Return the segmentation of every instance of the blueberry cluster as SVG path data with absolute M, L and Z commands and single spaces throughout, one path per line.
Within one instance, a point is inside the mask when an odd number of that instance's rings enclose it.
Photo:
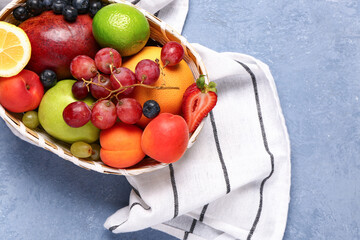
M 97 11 L 101 9 L 103 5 L 100 0 L 27 0 L 25 5 L 17 7 L 13 11 L 13 15 L 16 20 L 20 21 L 24 21 L 30 17 L 39 15 L 44 11 L 52 10 L 56 14 L 62 14 L 67 22 L 72 22 L 76 21 L 78 14 L 88 14 L 93 18 Z

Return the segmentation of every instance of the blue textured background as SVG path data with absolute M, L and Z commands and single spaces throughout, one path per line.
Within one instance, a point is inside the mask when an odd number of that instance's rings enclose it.
M 191 42 L 197 42 L 218 51 L 234 51 L 253 55 L 268 64 L 274 76 L 290 136 L 292 151 L 292 180 L 291 199 L 288 221 L 284 239 L 360 239 L 359 227 L 360 219 L 359 205 L 360 137 L 360 111 L 359 102 L 360 80 L 360 8 L 358 0 L 305 0 L 287 1 L 283 0 L 265 1 L 240 0 L 236 1 L 190 0 L 190 9 L 183 34 Z M 113 235 L 102 227 L 105 218 L 122 206 L 127 205 L 130 188 L 124 177 L 110 176 L 84 170 L 45 151 L 19 140 L 8 130 L 3 121 L 0 121 L 0 239 L 157 239 L 174 239 L 167 235 L 150 229 L 133 233 Z

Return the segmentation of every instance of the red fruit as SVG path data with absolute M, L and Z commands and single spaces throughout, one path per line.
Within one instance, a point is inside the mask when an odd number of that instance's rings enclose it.
M 114 70 L 110 78 L 112 87 L 113 89 L 117 89 L 121 87 L 120 86 L 119 82 L 120 82 L 122 86 L 128 86 L 132 85 L 136 83 L 136 78 L 134 73 L 129 69 L 124 67 L 121 67 Z M 132 87 L 125 90 L 125 91 L 121 93 L 124 96 L 126 96 L 130 94 L 135 89 Z
M 145 84 L 150 85 L 154 84 L 158 79 L 160 75 L 160 71 L 159 64 L 149 59 L 143 59 L 137 64 L 135 68 L 135 72 L 136 80 Z
M 66 106 L 64 110 L 63 111 L 63 118 L 66 124 L 74 128 L 78 128 L 83 126 L 90 121 L 91 117 L 91 111 L 88 105 L 84 102 L 80 101 L 75 101 L 77 102 L 73 102 Z
M 185 152 L 187 148 L 189 137 L 188 127 L 185 121 L 181 116 L 168 113 L 161 113 L 148 124 L 144 130 L 141 140 L 141 147 L 145 154 L 154 159 L 160 162 L 167 163 L 171 163 L 176 161 L 180 159 Z
M 83 79 L 88 80 L 96 76 L 98 73 L 97 69 L 95 65 L 95 61 L 91 58 L 85 55 L 77 55 L 71 62 L 70 67 L 70 71 L 73 77 L 79 80 Z
M 80 99 L 85 99 L 88 95 L 89 92 L 87 87 L 84 81 L 78 81 L 74 83 L 72 87 L 72 92 L 75 98 Z
M 92 109 L 91 121 L 95 127 L 96 127 L 103 130 L 103 129 L 107 129 L 111 127 L 115 124 L 117 116 L 116 113 L 116 108 L 114 104 L 109 100 L 101 100 L 94 105 Z
M 109 76 L 105 75 L 99 75 L 91 79 L 94 84 L 90 84 L 90 91 L 93 97 L 97 99 L 109 97 L 111 92 L 112 88 L 111 82 Z
M 139 121 L 142 115 L 142 107 L 140 103 L 138 102 L 133 98 L 123 98 L 118 101 L 116 108 L 117 115 L 121 121 L 127 124 L 134 124 Z
M 58 79 L 63 79 L 71 77 L 70 68 L 71 60 L 78 55 L 86 55 L 94 59 L 94 57 L 99 48 L 92 34 L 92 18 L 85 14 L 78 16 L 76 22 L 72 23 L 66 22 L 62 15 L 56 15 L 51 11 L 46 11 L 40 15 L 30 18 L 19 25 L 19 27 L 23 29 L 29 38 L 31 44 L 32 50 L 31 58 L 26 68 L 39 74 L 47 68 L 56 72 Z
M 184 55 L 184 50 L 181 44 L 177 42 L 173 41 L 169 41 L 171 42 L 167 42 L 162 48 L 161 53 L 161 60 L 166 68 L 166 66 L 174 66 L 180 62 L 183 59 Z
M 122 60 L 121 56 L 118 51 L 112 48 L 103 48 L 96 53 L 95 58 L 96 68 L 97 66 L 98 70 L 105 74 L 111 74 L 111 70 L 113 70 L 121 66 L 122 62 Z
M 207 115 L 215 106 L 217 102 L 216 84 L 212 82 L 209 85 L 205 84 L 204 80 L 201 76 L 197 81 L 198 82 L 189 86 L 185 92 L 183 96 L 182 105 L 182 110 L 183 116 L 188 126 L 190 133 L 194 132 L 201 122 Z
M 0 104 L 4 106 L 7 110 L 18 113 L 33 110 L 37 108 L 44 94 L 44 89 L 42 84 L 37 74 L 31 71 L 23 69 L 19 74 L 11 77 L 0 77 Z

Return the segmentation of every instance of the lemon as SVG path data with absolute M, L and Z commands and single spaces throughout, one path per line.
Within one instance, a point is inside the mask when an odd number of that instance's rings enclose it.
M 9 77 L 17 75 L 27 64 L 29 62 L 31 55 L 31 45 L 28 37 L 24 31 L 20 28 L 12 24 L 0 20 L 0 77 Z
M 133 55 L 140 51 L 144 47 L 148 40 L 150 35 L 150 29 L 149 24 L 145 16 L 137 8 L 121 3 L 114 3 L 104 7 L 100 10 L 97 13 L 93 19 L 93 34 L 97 42 L 103 47 L 110 47 L 118 50 L 121 56 L 128 56 Z

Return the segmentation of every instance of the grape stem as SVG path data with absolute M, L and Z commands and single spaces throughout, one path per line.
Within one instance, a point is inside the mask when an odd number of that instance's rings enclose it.
M 113 75 L 118 82 L 119 82 L 120 86 L 118 89 L 113 90 L 109 89 L 98 83 L 93 82 L 92 79 L 88 80 L 82 78 L 82 80 L 86 85 L 87 87 L 91 84 L 105 88 L 110 93 L 105 97 L 98 100 L 108 99 L 110 97 L 116 97 L 118 100 L 118 95 L 124 92 L 126 89 L 134 87 L 142 87 L 151 89 L 162 90 L 174 89 L 178 90 L 181 88 L 177 87 L 168 87 L 163 85 L 159 86 L 155 86 L 149 85 L 142 83 L 138 83 L 126 86 L 121 85 L 120 81 Z M 98 78 L 100 78 L 100 74 L 99 73 Z M 110 67 L 111 69 L 111 64 Z

